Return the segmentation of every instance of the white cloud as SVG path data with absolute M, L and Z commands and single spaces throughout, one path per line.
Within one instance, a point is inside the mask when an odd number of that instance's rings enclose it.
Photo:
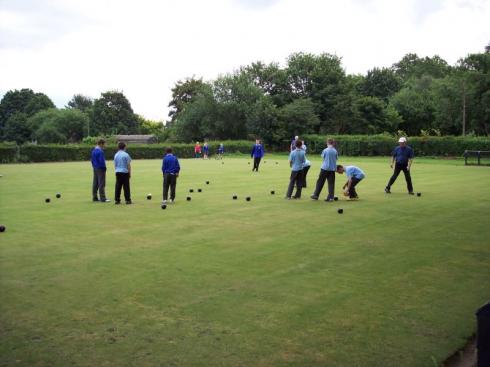
M 438 54 L 452 64 L 468 53 L 481 52 L 490 39 L 490 30 L 486 23 L 490 16 L 489 1 L 438 0 L 431 2 L 420 0 L 351 0 L 343 1 L 321 0 L 273 0 L 157 1 L 145 0 L 135 1 L 53 0 L 7 2 L 0 0 L 0 95 L 11 89 L 27 87 L 47 93 L 61 108 L 76 92 L 96 97 L 106 90 L 115 89 L 124 91 L 136 112 L 152 119 L 165 119 L 172 88 L 176 81 L 193 75 L 210 79 L 256 60 L 283 62 L 293 52 L 302 51 L 315 53 L 328 52 L 342 57 L 344 66 L 349 73 L 363 73 L 375 66 L 389 66 L 411 51 L 423 56 Z

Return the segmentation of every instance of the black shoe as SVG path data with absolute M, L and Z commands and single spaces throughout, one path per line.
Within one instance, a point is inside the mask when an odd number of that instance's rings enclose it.
M 93 198 L 93 202 L 99 202 L 99 199 L 97 198 Z
M 101 199 L 100 202 L 104 203 L 108 203 L 112 200 L 106 199 Z
M 384 189 L 385 193 L 390 194 L 391 194 L 390 188 L 387 187 Z
M 312 195 L 309 197 L 313 200 L 318 200 L 318 196 Z
M 332 198 L 327 198 L 323 201 L 328 202 L 332 202 L 335 200 Z
M 414 195 L 414 194 L 413 190 L 412 192 L 408 192 L 409 195 Z
M 122 203 L 119 201 L 115 201 L 115 205 L 119 205 Z
M 126 205 L 130 205 L 133 204 L 131 200 L 127 201 L 126 200 Z

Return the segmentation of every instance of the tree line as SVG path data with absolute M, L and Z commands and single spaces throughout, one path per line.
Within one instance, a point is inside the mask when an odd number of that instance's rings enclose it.
M 135 114 L 128 99 L 120 91 L 107 91 L 95 100 L 79 94 L 74 95 L 64 108 L 57 109 L 47 95 L 27 89 L 7 91 L 0 102 L 0 137 L 2 141 L 53 143 L 79 142 L 90 136 L 108 136 L 118 134 L 154 134 L 162 141 L 187 142 L 205 139 L 218 140 L 262 138 L 267 144 L 278 145 L 295 135 L 314 134 L 395 134 L 401 131 L 408 135 L 488 135 L 490 131 L 490 43 L 482 53 L 470 54 L 451 66 L 439 56 L 421 57 L 409 53 L 390 67 L 373 68 L 364 75 L 345 73 L 340 56 L 329 54 L 292 53 L 287 59 L 284 68 L 277 63 L 255 62 L 210 81 L 192 77 L 177 82 L 173 88 L 168 122 L 164 125 Z
M 408 54 L 389 68 L 372 68 L 366 75 L 346 74 L 340 57 L 326 53 L 318 55 L 306 53 L 295 53 L 287 57 L 286 67 L 280 67 L 278 63 L 267 64 L 256 62 L 210 81 L 192 77 L 176 83 L 173 89 L 168 126 L 170 136 L 179 141 L 189 142 L 207 137 L 214 140 L 261 137 L 269 144 L 277 144 L 289 139 L 294 135 L 315 134 L 395 134 L 400 130 L 409 135 L 488 135 L 490 128 L 490 44 L 483 53 L 471 54 L 451 66 L 439 56 L 419 57 L 415 54 Z
M 74 95 L 64 108 L 57 109 L 49 97 L 42 93 L 36 93 L 30 89 L 9 90 L 0 101 L 0 140 L 5 141 L 14 141 L 19 144 L 32 141 L 43 143 L 57 143 L 61 144 L 81 142 L 84 138 L 92 136 L 108 136 L 120 134 L 149 134 L 160 136 L 164 134 L 164 126 L 159 122 L 152 121 L 134 113 L 129 101 L 121 91 L 108 91 L 101 94 L 100 98 L 94 100 L 89 97 L 78 94 Z

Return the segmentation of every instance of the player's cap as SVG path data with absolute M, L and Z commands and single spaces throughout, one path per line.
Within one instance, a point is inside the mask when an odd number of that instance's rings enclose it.
M 399 143 L 403 143 L 407 142 L 407 139 L 404 137 L 400 137 L 398 141 Z

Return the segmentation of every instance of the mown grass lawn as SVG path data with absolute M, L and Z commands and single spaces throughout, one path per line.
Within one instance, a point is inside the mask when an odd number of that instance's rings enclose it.
M 89 162 L 12 165 L 0 165 L 0 222 L 8 227 L 0 236 L 0 366 L 436 366 L 458 348 L 475 332 L 474 311 L 490 297 L 490 167 L 464 167 L 461 161 L 417 159 L 412 172 L 415 190 L 423 193 L 421 197 L 408 197 L 402 174 L 388 196 L 382 191 L 391 174 L 387 158 L 342 158 L 338 163 L 359 165 L 368 177 L 357 186 L 361 201 L 328 203 L 309 200 L 321 162 L 314 156 L 302 201 L 283 200 L 290 173 L 286 156 L 266 156 L 259 173 L 252 173 L 248 158 L 236 157 L 221 161 L 181 160 L 182 172 L 177 185 L 177 202 L 166 210 L 160 209 L 162 179 L 159 160 L 133 161 L 132 206 L 91 203 L 91 170 Z M 114 176 L 110 165 L 106 192 L 113 199 Z M 345 176 L 337 176 L 338 194 Z M 189 203 L 185 199 L 190 188 L 195 190 Z M 153 193 L 153 201 L 146 200 L 146 193 Z

